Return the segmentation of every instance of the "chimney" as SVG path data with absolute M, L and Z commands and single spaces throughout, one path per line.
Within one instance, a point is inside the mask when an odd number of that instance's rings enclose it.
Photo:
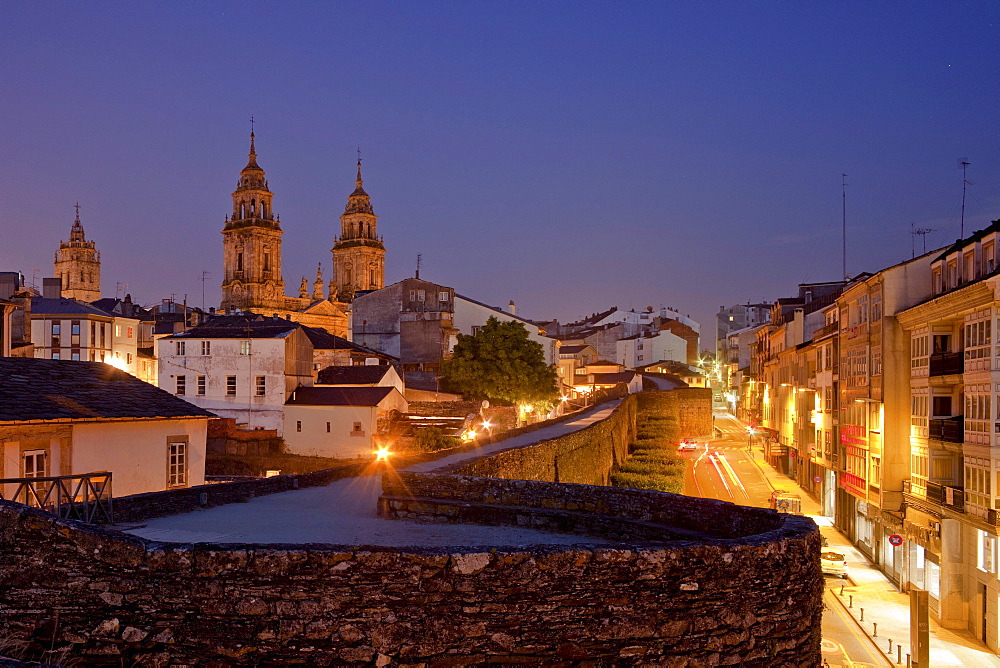
M 516 306 L 514 301 L 510 299 L 508 307 L 508 310 L 511 315 L 516 315 Z
M 43 285 L 42 296 L 45 298 L 58 299 L 62 297 L 61 293 L 62 287 L 60 278 L 56 277 L 57 278 L 43 278 Z

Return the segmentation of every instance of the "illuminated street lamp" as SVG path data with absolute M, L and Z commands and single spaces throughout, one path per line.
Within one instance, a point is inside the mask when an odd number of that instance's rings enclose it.
M 748 427 L 747 431 L 748 435 L 748 445 L 747 450 L 752 453 L 752 439 L 756 432 L 752 427 Z

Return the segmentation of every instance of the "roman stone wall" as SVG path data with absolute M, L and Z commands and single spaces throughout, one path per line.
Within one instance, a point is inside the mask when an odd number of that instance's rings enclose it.
M 631 395 L 620 403 L 610 417 L 582 430 L 527 446 L 460 463 L 446 470 L 450 472 L 473 476 L 555 482 L 569 482 L 599 485 L 607 484 L 613 464 L 624 460 L 635 434 L 637 395 Z
M 641 407 L 662 415 L 671 416 L 677 419 L 679 438 L 691 438 L 711 435 L 713 426 L 712 405 L 712 392 L 710 388 L 680 388 L 667 391 L 647 391 L 638 395 Z
M 775 529 L 751 536 L 658 542 L 651 538 L 610 545 L 588 544 L 521 548 L 399 549 L 360 546 L 159 544 L 100 528 L 57 519 L 39 511 L 0 500 L 0 624 L 9 639 L 31 643 L 21 656 L 41 659 L 45 650 L 93 665 L 326 665 L 330 664 L 467 665 L 490 662 L 565 665 L 584 660 L 620 665 L 669 665 L 816 666 L 819 662 L 822 577 L 818 566 L 819 534 L 810 520 L 794 516 L 777 517 Z M 703 524 L 742 511 L 736 507 L 712 503 Z M 772 521 L 754 510 L 750 524 Z M 660 502 L 668 505 L 673 497 L 661 494 Z

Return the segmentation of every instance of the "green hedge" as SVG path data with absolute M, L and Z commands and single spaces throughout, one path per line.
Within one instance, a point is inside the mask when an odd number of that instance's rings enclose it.
M 615 467 L 610 476 L 612 486 L 655 490 L 676 493 L 682 493 L 688 462 L 676 452 L 679 431 L 675 403 L 662 395 L 667 393 L 640 393 L 636 419 L 636 437 L 629 449 L 630 457 Z

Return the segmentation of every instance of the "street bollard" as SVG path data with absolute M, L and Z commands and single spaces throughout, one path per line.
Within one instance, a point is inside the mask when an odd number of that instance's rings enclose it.
M 906 653 L 906 664 L 907 668 L 911 668 L 911 657 L 910 653 Z
M 873 621 L 873 637 L 877 637 L 877 623 L 874 623 Z
M 849 608 L 853 608 L 853 594 L 852 594 L 850 595 L 849 596 Z
M 842 598 L 844 591 L 845 585 L 842 584 L 840 590 L 840 595 Z
M 864 607 L 860 608 L 860 621 L 863 622 L 864 620 Z
M 888 641 L 888 653 L 891 654 L 891 653 L 893 642 L 891 638 L 889 638 Z
M 902 663 L 902 649 L 901 644 L 897 644 L 897 665 Z

